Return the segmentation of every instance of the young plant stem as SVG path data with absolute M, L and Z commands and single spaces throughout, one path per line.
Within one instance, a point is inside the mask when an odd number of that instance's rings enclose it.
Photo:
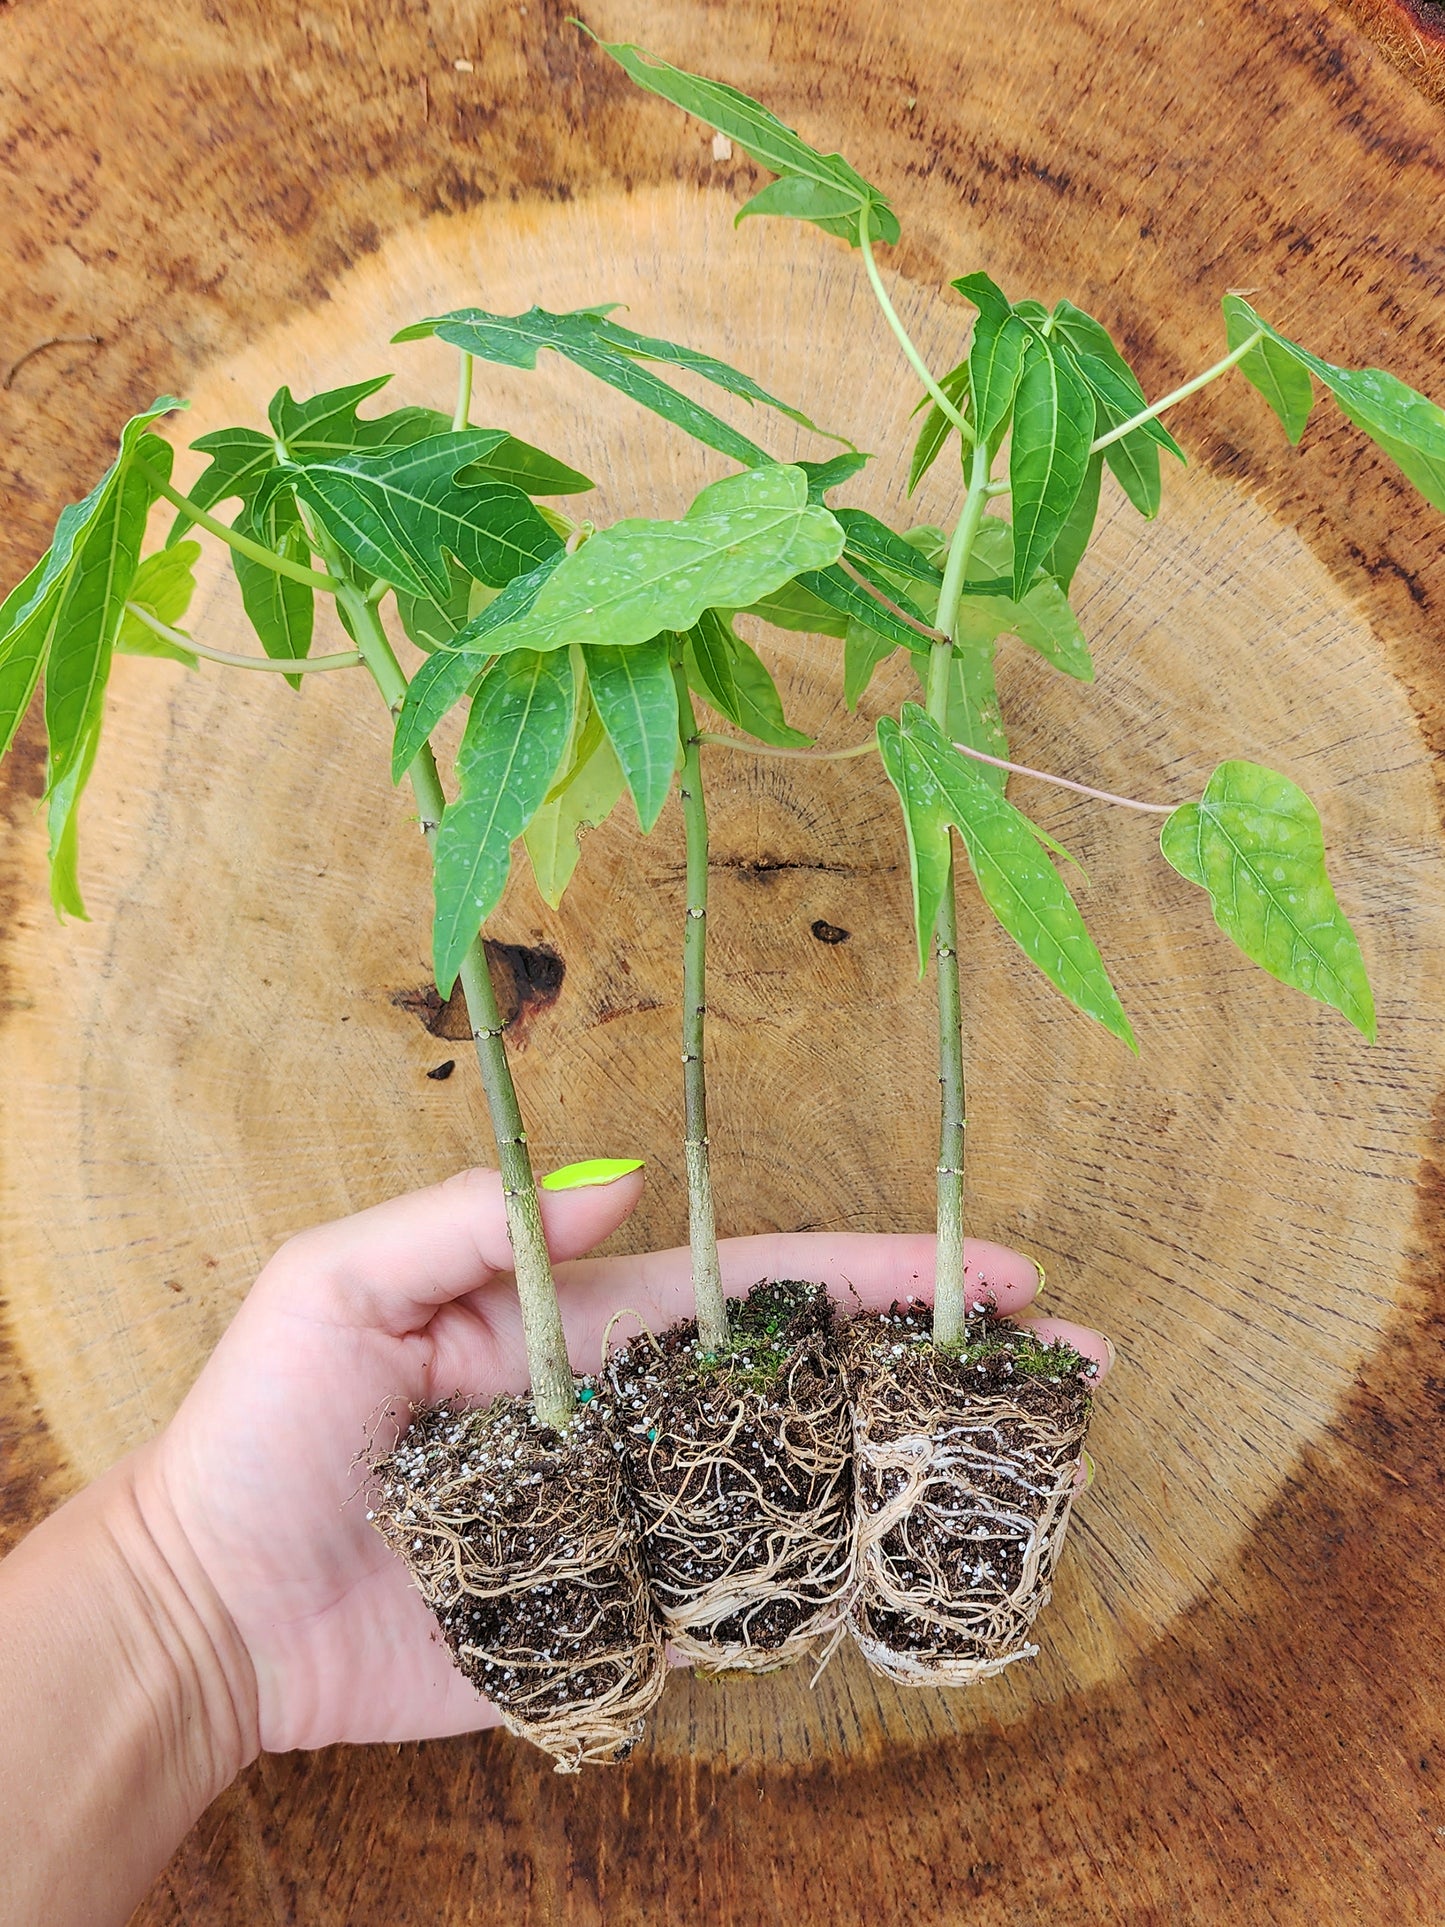
M 496 1140 L 534 1406 L 539 1423 L 561 1430 L 576 1410 L 576 1394 L 520 1106 L 507 1057 L 502 1021 L 480 935 L 465 952 L 459 973 L 481 1077 Z M 407 682 L 375 607 L 361 591 L 341 581 L 336 596 L 351 625 L 360 654 L 394 717 L 405 696 Z M 409 772 L 429 853 L 434 857 L 436 835 L 445 809 L 445 796 L 431 745 L 425 743 Z M 316 545 L 333 567 L 339 566 L 324 531 L 316 529 Z
M 182 511 L 191 523 L 205 530 L 235 550 L 278 574 L 320 590 L 335 592 L 340 586 L 336 577 L 316 571 L 279 555 L 264 545 L 238 533 L 202 509 L 141 460 L 136 463 L 150 477 L 158 495 Z
M 1096 453 L 1113 444 L 1218 378 L 1239 362 L 1264 339 L 1264 330 L 1257 330 L 1219 361 L 1191 380 L 1097 438 L 1091 444 L 1090 453 Z
M 314 673 L 361 666 L 362 656 L 356 651 L 309 658 L 270 658 L 222 651 L 200 643 L 192 636 L 165 623 L 139 604 L 126 602 L 125 611 L 155 634 L 198 658 L 229 667 L 286 674 Z
M 675 657 L 673 669 L 677 691 L 683 760 L 680 782 L 686 849 L 686 904 L 683 949 L 683 1047 L 686 1167 L 692 1273 L 699 1343 L 705 1353 L 725 1353 L 730 1343 L 730 1334 L 717 1246 L 706 1107 L 706 952 L 708 880 L 708 831 L 696 719 L 682 661 Z
M 950 832 L 948 864 L 934 930 L 939 1029 L 940 1149 L 937 1171 L 937 1231 L 933 1331 L 934 1345 L 943 1350 L 956 1349 L 965 1341 L 967 1317 L 964 1232 L 964 1166 L 966 1110 L 953 839 Z M 987 503 L 990 459 L 986 442 L 973 448 L 968 496 L 951 540 L 939 602 L 937 623 L 943 634 L 930 653 L 926 713 L 947 738 L 954 633 L 967 568 Z
M 469 353 L 462 350 L 458 384 L 458 395 L 452 423 L 452 432 L 460 432 L 468 427 L 472 395 L 475 358 Z

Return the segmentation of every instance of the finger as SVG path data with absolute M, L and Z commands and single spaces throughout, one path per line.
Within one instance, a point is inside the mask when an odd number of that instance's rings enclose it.
M 795 1279 L 824 1284 L 845 1310 L 880 1309 L 912 1298 L 932 1302 L 935 1239 L 925 1234 L 824 1234 L 794 1233 L 725 1240 L 718 1246 L 724 1289 L 737 1298 L 761 1279 Z M 619 1340 L 639 1322 L 656 1332 L 693 1315 L 690 1258 L 685 1248 L 621 1259 L 586 1260 L 566 1267 L 558 1278 L 574 1364 L 595 1371 L 607 1322 L 623 1308 L 637 1315 L 631 1326 L 619 1320 Z M 988 1303 L 1011 1315 L 1031 1302 L 1039 1278 L 1034 1262 L 1002 1246 L 970 1239 L 965 1246 L 966 1281 L 970 1306 Z
M 467 1169 L 435 1186 L 391 1200 L 343 1220 L 302 1233 L 279 1252 L 263 1278 L 268 1290 L 285 1290 L 288 1309 L 399 1336 L 425 1327 L 438 1307 L 479 1290 L 514 1267 L 500 1175 L 489 1169 Z M 604 1184 L 539 1194 L 545 1236 L 553 1259 L 566 1260 L 587 1251 L 617 1228 L 635 1207 L 641 1192 L 642 1174 L 638 1169 Z
M 1092 1361 L 1099 1367 L 1092 1383 L 1103 1381 L 1116 1361 L 1115 1349 L 1109 1338 L 1099 1331 L 1057 1318 L 1039 1317 L 1018 1319 L 1019 1327 L 1032 1331 L 1043 1343 L 1064 1342 Z

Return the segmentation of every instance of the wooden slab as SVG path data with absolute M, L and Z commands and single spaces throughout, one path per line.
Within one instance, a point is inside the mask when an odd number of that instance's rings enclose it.
M 1382 1007 L 1377 1049 L 1244 966 L 1135 820 L 1028 793 L 1090 873 L 1082 900 L 1141 1034 L 1139 1065 L 1052 1001 L 976 914 L 967 958 L 974 1226 L 1046 1259 L 1054 1309 L 1108 1326 L 1123 1352 L 1040 1662 L 969 1696 L 894 1693 L 843 1660 L 821 1682 L 672 1683 L 647 1752 L 623 1771 L 560 1787 L 507 1739 L 264 1762 L 206 1818 L 141 1916 L 146 1921 L 1065 1919 L 1437 1919 L 1445 1892 L 1445 1810 L 1435 1789 L 1439 1401 L 1426 1324 L 1437 1268 L 1432 1121 L 1444 1081 L 1439 799 L 1441 529 L 1325 411 L 1296 456 L 1247 392 L 1219 388 L 1180 413 L 1195 462 L 1149 527 L 1112 497 L 1078 596 L 1101 674 L 1086 692 L 1011 653 L 1004 696 L 1020 757 L 1164 800 L 1190 794 L 1225 753 L 1278 762 L 1321 799 L 1338 887 L 1361 931 Z M 551 7 L 425 20 L 391 8 L 216 28 L 178 7 L 79 18 L 42 3 L 0 27 L 28 90 L 15 107 L 13 359 L 50 333 L 100 335 L 34 356 L 7 392 L 12 577 L 125 412 L 166 385 L 195 398 L 185 435 L 259 413 L 268 395 L 396 367 L 401 400 L 446 392 L 445 354 L 384 344 L 399 323 L 448 305 L 628 301 L 631 324 L 715 348 L 880 454 L 858 499 L 890 511 L 901 495 L 908 401 L 852 258 L 817 234 L 730 218 L 744 167 L 596 66 Z M 84 828 L 93 924 L 58 932 L 45 907 L 35 757 L 15 765 L 4 873 L 3 1343 L 6 1518 L 15 1530 L 166 1417 L 265 1254 L 288 1231 L 487 1155 L 486 1121 L 470 1077 L 424 1078 L 453 1049 L 426 1028 L 426 882 L 405 807 L 385 783 L 385 717 L 347 677 L 290 692 L 126 662 Z M 862 5 L 817 10 L 804 35 L 768 7 L 618 4 L 592 23 L 734 80 L 849 154 L 897 197 L 908 243 L 888 262 L 900 308 L 942 364 L 967 312 L 938 286 L 977 265 L 1017 292 L 1071 296 L 1119 329 L 1155 391 L 1218 352 L 1217 295 L 1234 285 L 1339 359 L 1380 359 L 1437 392 L 1442 259 L 1420 230 L 1443 185 L 1436 121 L 1400 77 L 1329 11 L 1214 10 L 1154 28 L 1103 2 L 957 25 Z M 718 1149 L 727 1228 L 914 1226 L 928 1217 L 933 1109 L 929 1004 L 911 979 L 903 857 L 888 792 L 869 765 L 798 767 L 713 759 Z M 542 1158 L 645 1151 L 652 1176 L 630 1247 L 682 1236 L 676 1073 L 678 824 L 643 843 L 623 819 L 589 838 L 580 883 L 555 915 L 518 879 L 495 922 L 520 962 L 517 1070 Z M 487 371 L 477 417 L 515 425 L 599 478 L 598 516 L 674 510 L 714 468 L 621 401 L 547 364 L 536 376 Z M 768 638 L 796 717 L 834 743 L 863 732 L 831 702 L 835 644 Z M 210 561 L 193 617 L 220 647 L 241 639 L 233 585 Z M 547 949 L 566 968 L 527 979 L 524 953 Z M 942 476 L 919 514 L 948 512 Z

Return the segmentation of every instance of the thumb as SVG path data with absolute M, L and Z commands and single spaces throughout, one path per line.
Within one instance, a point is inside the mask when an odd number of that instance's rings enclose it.
M 345 1219 L 301 1233 L 278 1252 L 261 1280 L 269 1290 L 284 1290 L 289 1307 L 343 1324 L 401 1335 L 425 1327 L 438 1307 L 482 1288 L 514 1268 L 500 1173 L 473 1167 L 434 1186 L 393 1199 Z M 644 1180 L 640 1160 L 613 1160 L 568 1167 L 544 1180 L 538 1193 L 548 1250 L 556 1262 L 582 1255 L 611 1234 L 637 1206 Z

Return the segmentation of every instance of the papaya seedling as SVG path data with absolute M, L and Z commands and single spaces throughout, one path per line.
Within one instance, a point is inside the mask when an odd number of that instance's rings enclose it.
M 765 1281 L 742 1302 L 726 1300 L 720 1271 L 707 1118 L 706 1055 L 708 828 L 695 694 L 759 743 L 787 749 L 810 740 L 787 725 L 772 676 L 733 626 L 730 612 L 776 592 L 800 573 L 835 563 L 846 538 L 822 500 L 815 467 L 783 464 L 637 365 L 641 356 L 669 360 L 813 429 L 808 418 L 724 363 L 631 333 L 598 311 L 504 317 L 471 308 L 416 324 L 403 338 L 435 334 L 468 357 L 531 366 L 540 347 L 558 351 L 745 465 L 741 473 L 706 487 L 679 521 L 629 519 L 579 540 L 553 564 L 530 606 L 507 623 L 475 638 L 463 630 L 435 653 L 413 685 L 418 738 L 471 682 L 490 650 L 575 652 L 582 704 L 562 774 L 525 836 L 543 896 L 557 904 L 575 863 L 575 838 L 560 865 L 554 856 L 563 827 L 606 814 L 626 786 L 643 833 L 652 832 L 679 771 L 686 881 L 681 940 L 684 1147 L 695 1316 L 658 1337 L 647 1333 L 622 1348 L 607 1368 L 611 1405 L 641 1535 L 643 1561 L 662 1628 L 677 1654 L 712 1669 L 770 1669 L 808 1652 L 840 1626 L 851 1575 L 850 1415 L 827 1292 L 808 1283 Z M 399 755 L 409 754 L 408 709 L 403 707 Z
M 1266 972 L 1335 1008 L 1372 1040 L 1376 1015 L 1358 943 L 1329 883 L 1319 813 L 1289 777 L 1238 758 L 1219 765 L 1200 798 L 1176 806 L 1144 804 L 1011 762 L 994 674 L 998 639 L 1012 634 L 1064 674 L 1088 682 L 1094 667 L 1067 592 L 1093 532 L 1105 465 L 1144 517 L 1161 507 L 1161 452 L 1184 457 L 1160 418 L 1174 405 L 1236 367 L 1299 442 L 1320 384 L 1436 507 L 1445 507 L 1445 411 L 1385 371 L 1332 365 L 1279 332 L 1235 293 L 1222 297 L 1228 351 L 1213 365 L 1152 405 L 1104 326 L 1072 303 L 1009 298 L 985 273 L 965 274 L 951 284 L 976 312 L 955 366 L 935 375 L 898 317 L 874 254 L 901 237 L 890 201 L 838 155 L 819 153 L 758 102 L 728 86 L 678 69 L 633 45 L 598 43 L 643 88 L 697 118 L 774 176 L 737 213 L 807 220 L 857 250 L 871 291 L 923 396 L 908 492 L 956 438 L 964 483 L 953 529 L 893 527 L 859 511 L 835 508 L 846 542 L 837 561 L 799 576 L 773 603 L 788 624 L 841 639 L 844 697 L 855 707 L 879 665 L 903 648 L 913 659 L 922 699 L 879 719 L 874 740 L 842 755 L 876 750 L 899 800 L 911 871 L 920 976 L 933 956 L 938 1006 L 941 1113 L 934 1304 L 857 1320 L 847 1345 L 854 1409 L 857 1570 L 848 1624 L 871 1665 L 905 1683 L 973 1683 L 1037 1651 L 1027 1636 L 1048 1595 L 1081 1471 L 1093 1369 L 1067 1347 L 1043 1344 L 993 1314 L 985 1293 L 967 1288 L 964 1240 L 965 1100 L 954 839 L 958 838 L 985 906 L 1056 989 L 1130 1049 L 1138 1048 L 1120 1000 L 1051 853 L 1066 855 L 1006 794 L 1010 775 L 1039 779 L 1163 818 L 1160 851 L 1173 869 L 1208 893 L 1217 925 Z

